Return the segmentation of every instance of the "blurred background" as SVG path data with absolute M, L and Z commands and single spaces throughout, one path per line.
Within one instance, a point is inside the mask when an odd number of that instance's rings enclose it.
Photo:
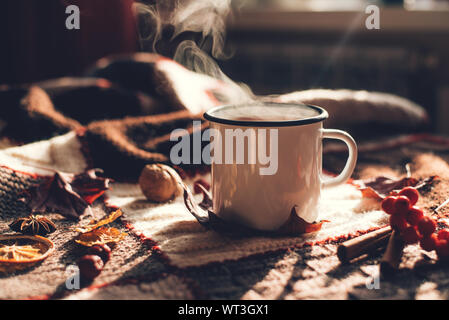
M 220 68 L 233 81 L 245 83 L 257 94 L 278 94 L 313 88 L 370 90 L 391 93 L 408 98 L 426 108 L 432 121 L 431 132 L 449 134 L 449 0 L 232 0 L 159 1 L 155 0 L 54 0 L 48 1 L 26 0 L 8 0 L 0 3 L 0 37 L 2 45 L 0 52 L 0 84 L 17 85 L 66 76 L 80 76 L 99 59 L 107 55 L 151 51 L 173 58 L 178 44 L 187 39 L 195 41 L 202 52 L 212 53 L 213 47 L 204 34 L 220 41 L 226 30 L 223 46 L 224 52 L 214 55 Z M 67 16 L 65 9 L 70 3 L 80 6 L 83 22 L 80 30 L 68 30 L 64 27 Z M 364 11 L 372 3 L 380 8 L 380 28 L 368 30 L 364 24 L 370 14 Z M 164 13 L 172 12 L 188 2 L 198 4 L 196 13 L 180 11 L 172 25 L 164 23 Z M 209 21 L 210 25 L 196 26 L 190 17 L 209 15 L 209 9 L 222 11 L 210 17 L 226 17 L 220 29 L 220 20 Z M 136 4 L 157 5 L 159 18 L 148 23 L 154 15 L 153 11 L 136 11 Z
M 227 38 L 234 54 L 231 59 L 219 63 L 223 71 L 234 80 L 246 83 L 258 94 L 282 93 L 311 88 L 346 88 L 387 92 L 406 97 L 424 106 L 432 119 L 434 132 L 449 134 L 449 0 L 392 0 L 388 1 L 346 0 L 244 0 L 233 3 L 241 8 L 228 29 Z M 370 15 L 364 12 L 369 3 L 380 7 L 380 30 L 365 28 L 365 19 Z

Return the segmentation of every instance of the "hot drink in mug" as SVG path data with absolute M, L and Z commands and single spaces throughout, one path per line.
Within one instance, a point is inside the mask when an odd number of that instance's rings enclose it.
M 260 230 L 277 230 L 289 219 L 293 206 L 297 207 L 296 211 L 306 222 L 314 222 L 318 215 L 318 204 L 322 188 L 344 184 L 350 177 L 356 164 L 357 148 L 354 139 L 344 131 L 332 129 L 323 129 L 323 122 L 329 115 L 323 108 L 301 104 L 258 103 L 253 105 L 234 105 L 218 107 L 208 111 L 203 115 L 210 123 L 213 212 L 223 219 L 236 222 Z M 349 156 L 344 169 L 338 176 L 328 180 L 322 180 L 322 138 L 340 139 L 347 144 L 349 151 Z

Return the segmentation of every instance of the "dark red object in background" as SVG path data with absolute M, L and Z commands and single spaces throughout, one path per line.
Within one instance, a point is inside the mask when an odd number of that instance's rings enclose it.
M 78 74 L 95 61 L 105 55 L 117 53 L 128 53 L 136 51 L 138 43 L 135 19 L 132 9 L 133 0 L 47 0 L 43 1 L 33 0 L 9 0 L 0 2 L 0 84 L 15 84 L 24 83 L 57 77 Z M 71 14 L 66 14 L 66 8 L 70 5 L 77 5 L 80 9 L 80 30 L 67 30 L 66 25 L 66 19 Z

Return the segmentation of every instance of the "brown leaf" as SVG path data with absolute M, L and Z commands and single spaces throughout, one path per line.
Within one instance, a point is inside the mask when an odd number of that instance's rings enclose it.
M 287 222 L 277 230 L 271 231 L 264 231 L 258 230 L 230 221 L 224 220 L 211 211 L 212 201 L 210 194 L 207 190 L 203 188 L 203 199 L 201 203 L 197 204 L 189 188 L 185 185 L 183 185 L 184 191 L 184 201 L 187 208 L 198 221 L 202 225 L 213 230 L 236 237 L 259 236 L 271 236 L 294 235 L 319 231 L 325 221 L 323 221 L 316 223 L 308 223 L 297 215 L 296 211 L 296 207 L 292 208 L 291 215 Z
M 393 195 L 397 192 L 404 188 L 409 186 L 414 187 L 418 190 L 427 188 L 432 185 L 434 181 L 439 177 L 435 176 L 432 176 L 422 180 L 417 180 L 416 178 L 408 177 L 398 179 L 394 179 L 381 176 L 365 181 L 364 182 L 365 187 L 361 187 L 358 189 L 362 192 L 362 196 L 366 198 L 371 198 L 375 199 L 382 200 L 389 195 Z
M 367 188 L 362 188 L 360 189 L 363 198 L 370 198 L 375 199 L 380 201 L 384 199 L 384 196 L 381 195 L 372 188 L 370 187 L 365 187 Z
M 109 189 L 109 184 L 111 181 L 111 179 L 97 176 L 97 174 L 104 172 L 100 169 L 92 169 L 87 171 L 80 174 L 74 175 L 71 182 L 69 182 L 74 190 L 89 204 L 91 204 L 98 198 L 103 195 L 105 191 Z
M 99 170 L 93 169 L 77 175 L 60 172 L 56 172 L 53 177 L 50 177 L 40 184 L 32 187 L 25 192 L 25 199 L 21 199 L 29 204 L 28 205 L 33 212 L 40 212 L 53 211 L 71 219 L 77 219 L 90 209 L 89 205 L 109 188 L 109 179 L 98 177 L 95 175 Z
M 33 212 L 41 212 L 54 211 L 68 218 L 75 219 L 79 219 L 79 216 L 85 213 L 89 206 L 87 202 L 78 194 L 74 191 L 71 186 L 66 180 L 63 174 L 57 172 L 54 176 L 40 184 L 31 188 L 27 191 L 28 205 Z
M 80 234 L 75 241 L 81 245 L 90 247 L 95 245 L 106 244 L 116 243 L 124 239 L 127 234 L 115 228 L 101 227 L 92 231 Z
M 286 234 L 295 235 L 307 233 L 316 232 L 320 230 L 324 222 L 330 222 L 326 220 L 323 220 L 319 222 L 313 223 L 309 223 L 300 217 L 297 212 L 296 207 L 293 207 L 291 213 L 290 217 L 287 221 L 277 232 L 281 234 Z

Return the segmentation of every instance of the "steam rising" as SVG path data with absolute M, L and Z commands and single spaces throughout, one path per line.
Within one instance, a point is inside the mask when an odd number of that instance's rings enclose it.
M 212 92 L 219 101 L 226 104 L 234 104 L 254 101 L 254 96 L 250 88 L 246 85 L 241 83 L 237 84 L 224 74 L 213 59 L 198 47 L 194 41 L 186 40 L 181 42 L 177 48 L 175 53 L 174 60 L 186 67 L 186 68 L 195 72 L 205 74 L 226 83 L 226 86 L 217 88 Z
M 143 19 L 142 31 L 140 35 L 142 41 L 152 41 L 154 51 L 156 51 L 156 43 L 162 39 L 162 34 L 164 26 L 172 26 L 174 30 L 171 37 L 172 40 L 184 32 L 192 32 L 202 34 L 203 40 L 209 37 L 212 39 L 212 56 L 217 59 L 224 58 L 223 50 L 226 31 L 226 20 L 229 16 L 231 12 L 231 0 L 167 0 L 165 1 L 158 1 L 154 4 L 137 3 L 136 8 L 138 13 Z
M 226 20 L 230 12 L 231 0 L 191 0 L 182 2 L 176 9 L 171 20 L 171 24 L 175 27 L 175 31 L 173 37 L 175 37 L 183 32 L 188 31 L 202 33 L 203 38 L 209 35 L 212 39 L 212 56 L 216 58 L 221 58 L 223 54 L 224 42 L 226 27 Z
M 146 42 L 151 44 L 151 51 L 159 53 L 158 44 L 167 41 L 170 45 L 175 46 L 172 59 L 193 72 L 207 75 L 224 82 L 227 87 L 212 93 L 223 103 L 238 103 L 254 101 L 254 96 L 249 88 L 245 85 L 235 83 L 222 72 L 213 58 L 218 59 L 228 58 L 224 50 L 226 30 L 226 22 L 231 14 L 231 0 L 168 0 L 164 1 L 158 1 L 154 4 L 137 3 L 136 9 L 141 21 L 139 26 L 141 42 L 144 46 Z M 209 45 L 211 57 L 203 50 Z M 177 45 L 176 39 L 183 39 Z M 192 35 L 198 36 L 192 40 Z

